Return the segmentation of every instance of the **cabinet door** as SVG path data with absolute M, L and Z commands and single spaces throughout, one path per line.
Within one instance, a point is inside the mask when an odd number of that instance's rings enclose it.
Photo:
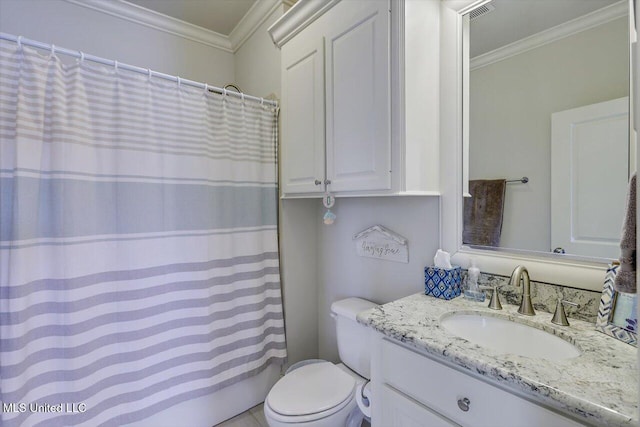
M 329 189 L 336 192 L 341 191 L 383 190 L 391 189 L 390 82 L 390 13 L 388 0 L 342 1 L 327 12 L 331 25 L 326 33 L 326 107 L 327 133 L 326 137 L 327 163 L 327 176 L 331 183 Z
M 383 338 L 382 343 L 381 368 L 380 379 L 403 395 L 409 396 L 447 419 L 467 427 L 539 427 L 543 426 L 562 427 L 578 427 L 584 425 L 579 423 L 499 388 L 415 352 Z M 465 398 L 468 399 L 466 410 L 458 403 Z M 372 377 L 378 377 L 373 372 Z M 387 405 L 383 399 L 382 405 Z
M 432 411 L 409 398 L 386 386 L 381 387 L 382 395 L 380 401 L 384 406 L 382 414 L 382 419 L 379 423 L 373 420 L 373 427 L 379 426 L 386 427 L 453 427 L 458 425 Z
M 282 177 L 283 193 L 320 193 L 324 191 L 325 168 L 325 133 L 324 98 L 324 39 L 313 31 L 303 31 L 282 47 L 282 91 L 281 112 L 282 134 Z

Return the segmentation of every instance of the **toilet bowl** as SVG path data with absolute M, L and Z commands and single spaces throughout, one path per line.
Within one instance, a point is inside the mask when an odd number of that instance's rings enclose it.
M 270 427 L 360 427 L 364 416 L 358 404 L 369 414 L 367 399 L 357 398 L 357 392 L 363 393 L 363 386 L 368 380 L 370 368 L 369 345 L 369 329 L 356 323 L 356 314 L 377 305 L 373 303 L 359 298 L 349 298 L 332 304 L 331 311 L 336 323 L 338 346 L 340 357 L 345 364 L 335 364 L 321 360 L 304 361 L 291 367 L 284 376 L 273 386 L 264 403 L 265 417 Z
M 273 387 L 264 403 L 265 416 L 270 427 L 326 427 L 349 426 L 348 420 L 362 420 L 362 415 L 356 403 L 355 392 L 359 383 L 366 381 L 342 364 L 335 365 L 325 361 L 318 361 L 301 367 L 287 374 Z M 360 425 L 352 422 L 353 427 Z

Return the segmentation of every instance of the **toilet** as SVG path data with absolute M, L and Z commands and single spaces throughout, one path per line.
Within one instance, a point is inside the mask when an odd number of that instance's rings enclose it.
M 368 381 L 370 377 L 370 331 L 364 326 L 357 323 L 356 318 L 358 313 L 376 306 L 376 304 L 360 298 L 349 298 L 332 303 L 331 316 L 335 319 L 338 351 L 342 363 L 336 364 L 322 360 L 306 360 L 293 365 L 281 379 L 272 387 L 264 403 L 264 413 L 270 427 L 359 427 L 366 415 L 370 414 L 368 396 L 369 390 Z

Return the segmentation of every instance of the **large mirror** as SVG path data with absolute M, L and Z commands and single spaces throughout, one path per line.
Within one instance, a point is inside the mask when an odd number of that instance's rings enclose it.
M 468 45 L 463 48 L 465 77 L 463 81 L 468 98 L 468 127 L 465 131 L 468 145 L 468 168 L 469 188 L 464 201 L 463 228 L 463 245 L 473 248 L 534 251 L 538 253 L 570 255 L 601 259 L 616 259 L 619 255 L 619 244 L 629 175 L 635 168 L 635 147 L 630 144 L 629 130 L 629 23 L 627 2 L 615 0 L 493 0 L 463 16 L 463 26 L 468 33 Z

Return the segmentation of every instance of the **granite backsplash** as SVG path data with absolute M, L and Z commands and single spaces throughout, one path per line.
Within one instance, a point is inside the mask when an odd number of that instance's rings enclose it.
M 554 313 L 558 298 L 577 303 L 577 307 L 565 305 L 565 309 L 567 317 L 595 323 L 597 317 L 601 296 L 601 292 L 592 291 L 567 287 L 542 282 L 538 282 L 531 280 L 531 297 L 535 310 Z M 487 273 L 481 273 L 479 281 L 479 285 L 490 286 L 499 286 L 499 292 L 502 303 L 516 305 L 520 304 L 522 292 L 522 287 L 509 286 L 509 277 L 496 275 Z M 463 269 L 463 283 L 466 278 L 467 271 Z

